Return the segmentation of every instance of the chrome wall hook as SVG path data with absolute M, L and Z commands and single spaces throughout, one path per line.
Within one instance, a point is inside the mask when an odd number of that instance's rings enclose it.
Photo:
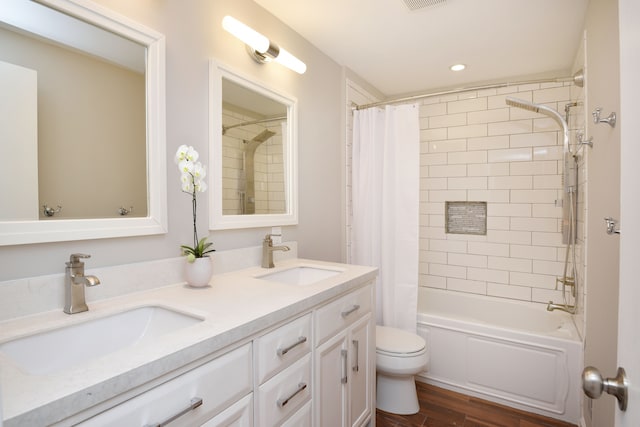
M 60 212 L 62 209 L 62 207 L 59 203 L 56 208 L 49 207 L 46 203 L 43 206 L 43 212 L 45 216 L 50 217 L 54 216 L 55 214 Z
M 611 127 L 615 127 L 617 118 L 616 117 L 616 113 L 614 112 L 610 113 L 606 118 L 601 118 L 601 113 L 602 109 L 601 107 L 597 107 L 592 113 L 594 119 L 594 123 L 596 124 L 601 123 L 606 123 L 610 125 Z
M 128 209 L 122 206 L 118 209 L 118 211 L 119 215 L 124 216 L 125 216 L 132 212 L 133 210 L 133 206 L 129 206 L 131 207 Z
M 616 228 L 618 222 L 617 220 L 612 218 L 613 217 L 605 217 L 604 219 L 606 223 L 607 229 L 607 234 L 611 235 L 614 234 L 620 234 L 621 232 L 620 228 Z
M 593 148 L 593 137 L 588 137 L 590 138 L 586 140 L 582 139 L 584 138 L 584 133 L 582 132 L 577 132 L 576 135 L 578 144 L 581 145 L 587 145 L 591 148 Z

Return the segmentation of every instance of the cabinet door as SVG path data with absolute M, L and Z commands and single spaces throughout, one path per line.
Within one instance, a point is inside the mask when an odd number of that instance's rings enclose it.
M 375 354 L 372 350 L 373 339 L 372 338 L 373 324 L 371 313 L 369 313 L 350 328 L 349 345 L 349 360 L 350 364 L 349 369 L 349 380 L 347 384 L 349 392 L 350 408 L 350 421 L 349 425 L 354 427 L 362 425 L 368 418 L 371 414 L 373 383 L 375 376 L 374 366 Z
M 348 359 L 347 332 L 343 331 L 317 348 L 315 380 L 316 391 L 314 399 L 316 427 L 335 427 L 346 426 L 346 383 L 348 379 Z

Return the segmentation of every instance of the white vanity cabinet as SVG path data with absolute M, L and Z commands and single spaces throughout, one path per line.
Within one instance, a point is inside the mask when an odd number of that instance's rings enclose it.
M 153 426 L 162 425 L 171 419 L 175 426 L 252 426 L 252 386 L 253 382 L 252 369 L 251 342 L 192 370 L 78 424 L 83 427 L 128 426 Z M 222 413 L 233 406 L 232 413 Z
M 18 412 L 19 405 L 8 406 L 19 415 L 4 421 L 6 426 L 43 425 L 97 427 L 144 426 L 209 427 L 361 427 L 374 422 L 375 370 L 375 353 L 373 309 L 375 299 L 372 280 L 376 271 L 368 267 L 342 265 L 344 280 L 331 279 L 304 287 L 286 288 L 283 284 L 259 283 L 253 277 L 242 279 L 248 273 L 223 275 L 212 288 L 202 291 L 214 294 L 199 300 L 191 291 L 180 301 L 182 307 L 192 307 L 210 315 L 192 331 L 195 336 L 184 347 L 159 354 L 144 347 L 127 349 L 147 364 L 122 367 L 129 360 L 120 353 L 112 366 L 107 363 L 99 366 L 107 375 L 99 371 L 82 386 L 65 385 L 74 391 L 48 404 L 35 407 L 23 413 Z M 153 301 L 170 301 L 182 292 L 182 287 L 154 290 Z M 264 301 L 245 301 L 259 284 L 262 294 L 271 293 Z M 3 371 L 2 383 L 20 392 L 23 383 L 9 381 Z M 43 378 L 34 392 L 46 387 L 53 390 L 66 384 L 51 384 Z M 257 308 L 235 313 L 233 308 L 242 304 L 255 304 Z M 222 326 L 215 320 L 225 314 L 228 325 Z M 149 296 L 141 295 L 140 303 L 149 304 Z M 162 376 L 152 377 L 152 372 L 162 372 Z M 76 372 L 84 373 L 89 370 L 81 367 Z M 26 403 L 15 399 L 22 407 Z
M 373 287 L 371 284 L 352 292 L 318 309 L 315 314 L 315 352 L 314 425 L 318 427 L 363 426 L 372 416 L 373 397 L 375 389 L 375 358 L 374 323 L 371 312 L 373 304 Z

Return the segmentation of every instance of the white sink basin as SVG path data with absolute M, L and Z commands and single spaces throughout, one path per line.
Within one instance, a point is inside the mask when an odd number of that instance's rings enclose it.
M 295 267 L 275 272 L 257 276 L 259 278 L 265 280 L 273 281 L 286 284 L 303 286 L 312 284 L 339 274 L 343 271 L 339 270 L 308 266 L 298 266 Z
M 84 364 L 94 359 L 127 347 L 152 340 L 167 333 L 201 322 L 201 318 L 157 306 L 144 306 L 108 316 L 16 339 L 0 344 L 0 351 L 21 369 L 29 374 L 38 375 L 52 374 L 73 366 Z

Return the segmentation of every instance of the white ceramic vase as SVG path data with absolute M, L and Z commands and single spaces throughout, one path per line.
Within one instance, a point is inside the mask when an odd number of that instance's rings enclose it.
M 185 263 L 185 278 L 189 286 L 194 287 L 205 287 L 209 285 L 209 282 L 213 274 L 212 261 L 210 257 L 206 256 L 201 258 L 197 258 L 191 263 L 187 261 Z

